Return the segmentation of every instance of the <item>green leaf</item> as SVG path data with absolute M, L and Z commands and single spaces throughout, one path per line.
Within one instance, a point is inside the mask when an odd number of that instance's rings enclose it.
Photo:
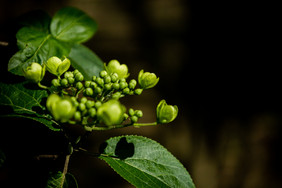
M 50 28 L 51 32 L 51 33 L 56 39 L 64 41 L 80 43 L 86 41 L 92 37 L 97 29 L 97 25 L 95 21 L 82 11 L 75 8 L 70 7 L 66 7 L 58 11 L 54 16 L 51 22 Z
M 79 70 L 84 76 L 86 80 L 91 80 L 94 75 L 98 76 L 100 71 L 104 69 L 103 61 L 98 57 L 95 53 L 85 46 L 80 44 L 75 44 L 72 48 L 70 52 L 69 57 L 71 61 L 71 63 L 74 68 Z
M 60 131 L 58 124 L 47 115 L 40 113 L 45 110 L 45 107 L 40 104 L 43 98 L 47 98 L 48 94 L 46 90 L 30 89 L 26 88 L 29 87 L 28 82 L 17 83 L 15 84 L 6 84 L 0 82 L 0 106 L 7 106 L 12 108 L 13 112 L 12 114 L 5 114 L 1 116 L 6 117 L 14 117 L 27 118 L 42 123 L 50 129 L 54 131 Z
M 8 71 L 9 71 L 17 75 L 23 75 L 23 69 L 26 69 L 27 66 L 33 62 L 36 62 L 42 64 L 48 60 L 51 56 L 55 56 L 62 57 L 68 55 L 71 48 L 72 44 L 64 42 L 59 41 L 55 39 L 49 34 L 46 32 L 41 32 L 36 28 L 28 27 L 24 27 L 19 30 L 16 36 L 18 45 L 20 49 L 10 60 L 8 64 Z
M 59 171 L 55 173 L 50 173 L 49 177 L 46 184 L 46 188 L 61 188 L 62 186 L 61 186 L 63 175 L 63 173 Z M 64 181 L 63 188 L 78 188 L 78 186 L 77 182 L 75 178 L 72 174 L 68 173 L 67 173 Z
M 12 107 L 15 113 L 24 114 L 22 113 L 29 114 L 36 114 L 37 112 L 33 110 L 34 107 L 38 107 L 42 109 L 43 110 L 46 108 L 40 104 L 42 98 L 47 97 L 48 95 L 46 90 L 27 89 L 26 87 L 28 82 L 25 82 L 13 84 L 9 84 L 1 83 L 0 81 L 0 105 L 3 105 Z
M 106 141 L 102 146 L 102 153 L 99 158 L 103 159 L 106 162 L 119 174 L 125 179 L 136 187 L 149 188 L 162 187 L 162 188 L 166 187 L 171 188 L 171 187 L 180 188 L 195 188 L 194 184 L 189 174 L 180 162 L 169 152 L 162 146 L 158 143 L 150 139 L 144 137 L 138 136 L 122 136 L 118 137 L 114 137 Z

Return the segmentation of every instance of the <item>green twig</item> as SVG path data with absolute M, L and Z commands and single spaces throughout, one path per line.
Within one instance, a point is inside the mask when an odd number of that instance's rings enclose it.
M 48 87 L 43 85 L 39 82 L 38 85 L 39 87 L 44 89 L 48 89 Z
M 154 122 L 150 123 L 134 123 L 133 126 L 137 127 L 148 126 L 152 126 L 157 125 L 157 122 Z
M 131 126 L 137 127 L 148 126 L 152 126 L 157 125 L 157 122 L 154 122 L 150 123 L 134 123 L 124 124 L 109 126 L 105 127 L 104 125 L 104 127 L 100 127 L 96 126 L 92 127 L 92 130 L 96 130 L 100 131 L 113 129 L 122 128 L 128 127 Z

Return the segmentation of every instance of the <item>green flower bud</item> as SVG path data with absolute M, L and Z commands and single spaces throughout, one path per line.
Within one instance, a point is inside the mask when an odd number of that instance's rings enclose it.
M 119 83 L 120 87 L 120 89 L 123 89 L 127 87 L 128 86 L 127 82 L 123 81 Z
M 141 95 L 143 91 L 143 89 L 139 88 L 134 90 L 134 94 L 139 95 Z
M 90 87 L 91 83 L 91 81 L 85 81 L 84 85 L 86 86 L 84 87 L 88 87 L 86 88 Z
M 58 87 L 60 86 L 60 82 L 59 79 L 53 79 L 51 83 L 52 83 L 53 86 Z
M 112 83 L 115 83 L 118 79 L 119 77 L 117 73 L 112 73 L 111 75 L 111 79 Z
M 99 101 L 97 101 L 94 105 L 96 109 L 97 109 L 102 106 L 102 103 Z
M 104 81 L 106 84 L 111 82 L 111 77 L 108 75 L 104 77 Z
M 102 93 L 103 90 L 101 89 L 103 88 L 97 87 L 94 89 L 95 94 L 99 94 Z
M 133 116 L 135 113 L 133 109 L 131 107 L 128 111 L 128 114 L 131 116 Z
M 78 90 L 82 89 L 83 88 L 83 84 L 81 82 L 77 82 L 75 86 Z
M 85 94 L 88 96 L 92 96 L 93 94 L 94 93 L 92 88 L 86 88 L 85 90 Z
M 143 112 L 141 110 L 137 110 L 136 109 L 135 114 L 138 118 L 141 118 L 143 116 Z
M 55 56 L 54 56 L 50 58 L 49 58 L 45 64 L 48 71 L 53 74 L 59 77 L 60 76 L 69 69 L 69 68 L 71 64 L 69 59 L 65 58 L 63 61 L 59 58 Z
M 133 123 L 136 123 L 138 121 L 138 117 L 135 115 L 130 118 Z
M 74 76 L 75 75 L 71 72 L 69 71 L 64 73 L 64 78 L 73 78 Z
M 135 79 L 131 79 L 133 80 L 130 80 L 129 84 L 129 88 L 133 90 L 136 86 L 137 82 Z
M 69 84 L 73 84 L 75 80 L 73 77 L 68 77 L 67 79 L 69 83 Z
M 100 106 L 97 111 L 97 115 L 98 119 L 105 123 L 105 124 L 109 126 L 121 124 L 124 119 L 125 108 L 119 101 L 115 100 L 109 100 Z
M 110 90 L 112 89 L 112 84 L 110 83 L 107 84 L 106 85 L 105 83 L 104 88 L 109 91 Z
M 88 100 L 85 104 L 87 109 L 88 109 L 92 108 L 95 104 L 95 102 L 90 100 Z
M 49 95 L 46 102 L 46 106 L 49 111 L 52 111 L 52 106 L 53 104 L 58 102 L 60 99 L 59 95 L 55 94 L 50 94 L 52 95 Z
M 104 78 L 107 74 L 107 71 L 103 70 L 99 73 L 100 77 Z
M 118 83 L 113 83 L 113 85 L 112 85 L 114 89 L 119 90 L 120 86 L 120 84 Z
M 82 97 L 80 100 L 80 103 L 85 103 L 89 100 L 85 97 Z
M 129 115 L 128 117 L 128 114 L 124 113 L 124 120 L 128 119 Z
M 113 94 L 112 97 L 112 98 L 117 100 L 121 97 L 121 93 L 119 92 L 117 92 Z
M 104 85 L 104 79 L 100 78 L 99 76 L 96 80 L 96 82 L 99 86 L 103 87 Z
M 91 80 L 90 86 L 93 90 L 94 89 L 97 87 L 97 83 L 96 83 L 92 81 Z
M 141 70 L 139 73 L 138 78 L 138 82 L 142 89 L 148 89 L 153 87 L 158 83 L 159 79 L 160 78 L 156 78 L 158 77 L 153 73 L 145 72 L 144 74 L 144 70 Z
M 32 63 L 24 70 L 23 71 L 24 77 L 29 80 L 33 82 L 38 83 L 42 80 L 45 74 L 45 66 L 42 67 L 40 64 L 34 62 Z
M 156 110 L 157 116 L 157 123 L 161 123 L 161 124 L 165 123 L 169 123 L 173 121 L 177 116 L 178 112 L 178 107 L 176 105 L 172 106 L 173 105 L 167 105 L 166 101 L 164 100 L 162 100 L 158 105 Z
M 97 112 L 95 108 L 90 108 L 88 111 L 88 112 L 90 116 L 91 118 L 92 116 L 92 118 L 96 116 Z
M 79 103 L 78 109 L 82 112 L 83 111 L 87 108 L 86 107 L 85 103 Z
M 130 89 L 128 88 L 124 88 L 122 92 L 123 94 L 128 95 L 130 93 Z
M 52 94 L 47 98 L 46 105 L 48 109 L 51 113 L 56 121 L 60 121 L 63 123 L 64 123 L 71 119 L 73 116 L 76 110 L 76 108 L 73 104 L 70 98 L 62 98 L 60 97 L 56 94 Z
M 74 76 L 75 75 L 78 73 L 80 73 L 79 70 L 75 69 L 73 72 Z
M 84 80 L 84 76 L 79 72 L 76 74 L 75 75 L 75 80 L 80 82 Z
M 107 67 L 105 64 L 105 68 L 109 75 L 110 74 L 115 73 L 117 74 L 119 79 L 123 78 L 127 78 L 129 76 L 128 72 L 128 68 L 127 65 L 123 64 L 122 65 L 116 60 L 112 60 L 108 63 Z
M 71 97 L 71 99 L 70 97 L 71 101 L 76 108 L 79 104 L 79 102 L 77 102 L 76 97 Z
M 65 77 L 64 79 L 61 79 L 60 84 L 64 87 L 68 87 L 68 81 Z
M 74 117 L 75 121 L 81 121 L 81 112 L 80 111 L 76 111 L 74 114 Z

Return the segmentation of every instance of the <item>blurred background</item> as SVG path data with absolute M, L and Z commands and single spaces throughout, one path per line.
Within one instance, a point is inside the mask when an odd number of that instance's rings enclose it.
M 137 78 L 140 69 L 156 73 L 160 78 L 159 85 L 137 97 L 132 96 L 124 102 L 128 108 L 132 107 L 143 110 L 144 116 L 140 121 L 151 122 L 155 120 L 155 107 L 162 98 L 170 104 L 176 104 L 179 108 L 179 115 L 176 120 L 168 125 L 139 128 L 130 128 L 101 132 L 93 132 L 89 137 L 84 148 L 97 152 L 100 144 L 109 137 L 126 134 L 142 135 L 158 141 L 182 162 L 189 172 L 197 188 L 224 188 L 237 187 L 248 188 L 281 187 L 281 127 L 281 70 L 279 66 L 282 57 L 277 58 L 279 46 L 276 36 L 278 26 L 276 5 L 264 2 L 230 1 L 159 0 L 44 0 L 0 0 L 0 41 L 8 42 L 8 46 L 1 46 L 1 72 L 6 69 L 9 58 L 17 51 L 15 36 L 17 29 L 16 21 L 19 16 L 31 10 L 42 9 L 52 16 L 62 7 L 71 6 L 81 9 L 98 22 L 98 30 L 94 37 L 84 45 L 92 49 L 105 63 L 114 58 L 128 65 L 131 78 Z M 33 170 L 38 173 L 55 162 L 44 161 L 44 165 L 31 157 L 48 151 L 55 152 L 60 150 L 60 136 L 46 131 L 38 126 L 22 127 L 17 124 L 12 127 L 6 126 L 0 135 L 1 144 L 7 148 L 8 173 L 0 173 L 3 179 L 10 179 L 7 174 L 27 177 L 26 172 Z M 103 161 L 77 152 L 71 159 L 69 170 L 76 178 L 80 188 L 97 187 L 133 187 L 120 177 Z M 24 185 L 30 181 L 21 177 Z

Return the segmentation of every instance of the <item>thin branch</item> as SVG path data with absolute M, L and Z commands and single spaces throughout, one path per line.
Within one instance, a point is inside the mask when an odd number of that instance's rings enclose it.
M 35 156 L 35 159 L 39 160 L 44 159 L 50 159 L 55 160 L 60 156 L 56 155 L 52 155 L 46 154 L 45 155 L 41 155 Z
M 90 152 L 87 150 L 83 148 L 79 147 L 76 151 L 77 151 L 83 152 L 94 157 L 98 157 L 102 154 L 98 153 Z
M 9 43 L 4 41 L 0 41 L 0 46 L 8 46 L 9 44 Z
M 65 163 L 64 166 L 62 179 L 61 184 L 61 186 L 59 187 L 63 188 L 64 183 L 66 174 L 68 170 L 68 168 L 70 157 L 72 155 L 66 155 Z

